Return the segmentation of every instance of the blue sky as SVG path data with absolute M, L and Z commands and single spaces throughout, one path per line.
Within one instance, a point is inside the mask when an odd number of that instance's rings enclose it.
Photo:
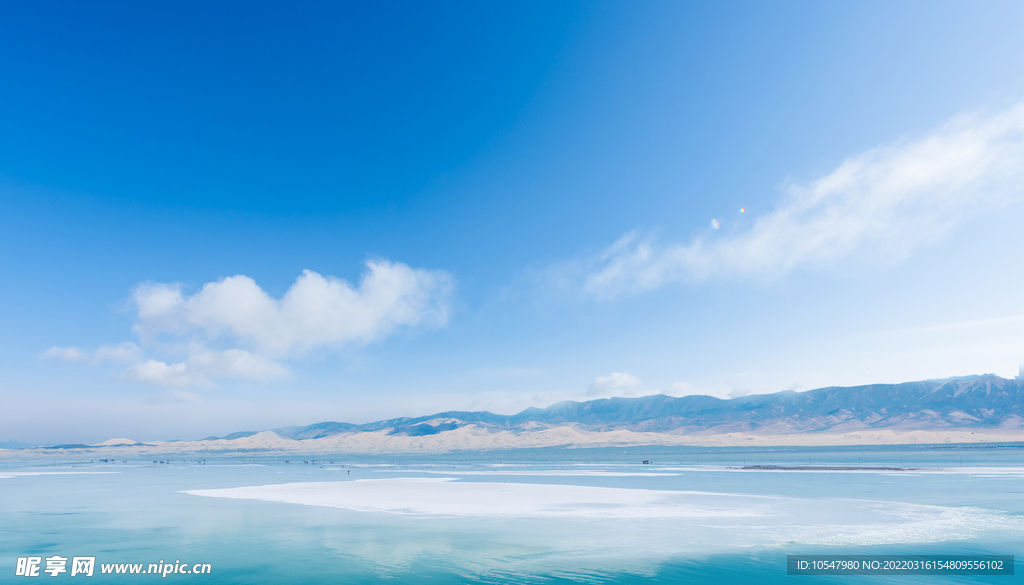
M 188 438 L 328 420 L 362 421 L 456 409 L 513 412 L 562 400 L 652 393 L 731 395 L 987 373 L 1015 376 L 1024 351 L 1024 98 L 1024 6 L 1016 2 L 554 3 L 147 3 L 38 3 L 6 4 L 0 11 L 0 388 L 2 440 L 84 442 L 125 435 L 138 440 Z

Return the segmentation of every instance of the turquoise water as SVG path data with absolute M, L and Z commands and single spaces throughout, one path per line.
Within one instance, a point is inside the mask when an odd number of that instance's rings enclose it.
M 550 449 L 427 456 L 356 457 L 337 455 L 296 457 L 238 456 L 176 456 L 169 463 L 135 460 L 101 463 L 91 454 L 4 461 L 0 474 L 18 474 L 0 480 L 0 582 L 14 577 L 17 556 L 97 556 L 94 582 L 151 582 L 160 575 L 101 575 L 100 563 L 211 563 L 209 575 L 170 574 L 164 579 L 181 582 L 236 583 L 529 583 L 830 582 L 911 583 L 1024 582 L 1024 445 L 816 449 L 710 449 L 706 448 Z M 632 508 L 584 503 L 523 516 L 449 513 L 425 515 L 414 510 L 370 511 L 272 501 L 190 495 L 184 491 L 314 482 L 408 482 L 411 478 L 433 478 L 425 492 L 414 483 L 409 497 L 435 498 L 452 483 L 486 484 L 483 494 L 493 489 L 495 506 L 507 504 L 508 486 L 567 490 L 566 486 L 611 488 L 609 494 L 680 493 L 683 501 L 739 502 L 702 516 L 673 515 L 679 508 L 667 508 L 665 517 L 628 517 Z M 786 575 L 786 554 L 1015 554 L 1014 577 L 815 577 Z M 944 468 L 947 472 L 820 472 L 738 471 L 737 466 L 767 464 Z M 727 517 L 749 501 L 765 507 L 765 515 Z

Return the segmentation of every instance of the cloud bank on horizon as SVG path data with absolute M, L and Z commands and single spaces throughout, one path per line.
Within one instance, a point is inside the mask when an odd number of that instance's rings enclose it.
M 102 346 L 93 353 L 74 347 L 50 347 L 41 357 L 70 361 L 96 361 L 106 359 L 133 363 L 122 372 L 125 379 L 174 387 L 212 385 L 216 379 L 270 380 L 287 374 L 289 369 L 278 360 L 318 348 L 338 349 L 375 343 L 403 328 L 444 326 L 448 321 L 453 279 L 447 272 L 415 269 L 398 262 L 371 260 L 366 263 L 367 271 L 356 288 L 344 280 L 305 270 L 280 300 L 270 296 L 252 279 L 241 274 L 205 284 L 198 292 L 188 296 L 182 285 L 148 282 L 138 285 L 130 297 L 138 315 L 133 329 L 143 346 L 187 356 L 177 364 L 143 358 L 143 349 L 129 341 L 116 346 Z M 210 349 L 210 345 L 240 347 Z
M 590 385 L 585 395 L 586 397 L 617 396 L 634 396 L 638 392 L 641 382 L 639 378 L 627 372 L 613 372 L 606 376 L 598 376 Z
M 875 148 L 847 159 L 828 175 L 806 184 L 791 184 L 775 210 L 757 219 L 752 228 L 719 237 L 698 236 L 687 243 L 664 243 L 643 237 L 636 231 L 628 232 L 595 259 L 570 269 L 581 277 L 580 287 L 591 297 L 604 300 L 653 290 L 673 282 L 699 282 L 715 279 L 777 278 L 798 269 L 822 269 L 859 256 L 875 263 L 901 262 L 921 246 L 937 241 L 975 213 L 995 210 L 1022 199 L 1024 192 L 1024 102 L 990 115 L 958 116 L 924 138 Z

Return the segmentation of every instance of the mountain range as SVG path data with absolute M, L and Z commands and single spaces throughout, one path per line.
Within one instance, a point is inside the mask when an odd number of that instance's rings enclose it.
M 888 429 L 898 431 L 962 429 L 1024 431 L 1024 379 L 1013 380 L 987 375 L 894 384 L 876 384 L 853 387 L 829 387 L 803 392 L 788 391 L 723 400 L 708 396 L 675 397 L 664 395 L 599 399 L 585 402 L 563 401 L 545 408 L 528 408 L 517 414 L 503 415 L 486 412 L 453 411 L 412 418 L 406 417 L 361 424 L 328 421 L 307 426 L 269 429 L 281 437 L 294 440 L 320 439 L 336 435 L 386 431 L 386 435 L 420 436 L 435 435 L 470 425 L 493 432 L 505 431 L 524 432 L 567 426 L 590 432 L 623 430 L 681 435 L 719 435 L 727 433 L 747 433 L 769 435 L 824 432 L 833 433 Z M 238 439 L 254 435 L 261 431 L 247 431 L 203 440 Z

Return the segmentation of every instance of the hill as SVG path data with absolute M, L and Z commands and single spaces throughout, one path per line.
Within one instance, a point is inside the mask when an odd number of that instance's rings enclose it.
M 529 408 L 512 416 L 487 412 L 451 411 L 413 418 L 398 418 L 363 424 L 327 422 L 301 427 L 273 429 L 280 437 L 296 440 L 320 439 L 343 434 L 386 431 L 388 435 L 421 436 L 437 434 L 469 425 L 492 431 L 533 431 L 565 426 L 593 432 L 622 430 L 687 435 L 716 435 L 728 433 L 781 434 L 825 432 L 835 433 L 866 430 L 1019 430 L 1024 429 L 1024 381 L 1006 379 L 991 375 L 892 384 L 877 384 L 853 387 L 829 387 L 800 393 L 789 391 L 724 400 L 708 396 L 673 397 L 665 395 L 601 399 L 583 402 L 565 401 L 543 408 Z M 222 438 L 231 439 L 252 436 L 256 431 L 234 433 Z

